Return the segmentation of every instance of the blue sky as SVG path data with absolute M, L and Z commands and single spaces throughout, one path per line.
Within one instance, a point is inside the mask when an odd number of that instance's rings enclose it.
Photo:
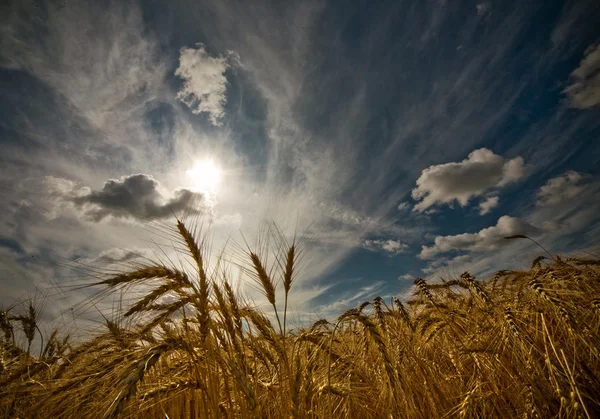
M 274 220 L 288 235 L 311 225 L 314 233 L 295 287 L 292 308 L 299 315 L 331 315 L 375 296 L 405 295 L 415 276 L 437 279 L 468 271 L 483 276 L 499 269 L 524 268 L 541 251 L 530 243 L 503 241 L 505 235 L 528 234 L 556 253 L 578 254 L 597 253 L 600 213 L 600 30 L 600 9 L 591 1 L 350 1 L 159 1 L 134 2 L 6 2 L 0 14 L 0 207 L 0 301 L 4 305 L 39 291 L 59 300 L 46 308 L 48 319 L 58 318 L 82 297 L 67 287 L 74 280 L 85 281 L 85 273 L 64 269 L 70 262 L 107 267 L 135 260 L 135 256 L 160 257 L 158 227 L 175 213 L 201 208 L 211 226 L 214 253 L 230 238 L 257 237 L 263 220 Z

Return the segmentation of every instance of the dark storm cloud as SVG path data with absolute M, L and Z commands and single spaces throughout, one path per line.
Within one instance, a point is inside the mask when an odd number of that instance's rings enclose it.
M 109 216 L 117 218 L 132 218 L 146 221 L 170 217 L 183 211 L 192 210 L 194 205 L 201 201 L 203 195 L 186 189 L 177 190 L 172 198 L 166 199 L 160 191 L 161 184 L 149 175 L 143 174 L 135 174 L 123 177 L 118 180 L 108 180 L 100 191 L 90 191 L 89 193 L 72 198 L 75 205 L 81 208 L 85 217 L 97 222 Z

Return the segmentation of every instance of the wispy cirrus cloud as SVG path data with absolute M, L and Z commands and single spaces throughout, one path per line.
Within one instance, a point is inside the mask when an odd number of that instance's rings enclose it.
M 115 3 L 105 4 L 90 4 L 76 1 L 61 9 L 50 3 L 41 6 L 36 2 L 26 0 L 9 8 L 9 15 L 0 27 L 2 51 L 2 63 L 9 68 L 25 71 L 39 78 L 61 92 L 76 110 L 88 117 L 96 126 L 103 126 L 109 121 L 112 126 L 118 115 L 135 103 L 146 101 L 160 89 L 160 84 L 166 73 L 166 64 L 160 59 L 156 38 L 145 32 L 140 9 L 135 3 L 128 5 Z M 44 37 L 35 35 L 37 31 L 44 31 Z
M 390 239 L 368 239 L 363 241 L 362 246 L 365 249 L 371 251 L 377 251 L 385 253 L 391 256 L 397 255 L 406 251 L 409 245 L 399 242 L 401 241 Z
M 584 58 L 581 61 L 579 67 L 574 70 L 571 74 L 570 83 L 564 91 L 567 96 L 569 105 L 575 108 L 581 109 L 585 109 L 600 105 L 600 44 L 590 46 L 586 49 Z
M 334 302 L 314 307 L 314 310 L 321 316 L 327 318 L 333 315 L 339 315 L 340 312 L 349 308 L 350 307 L 354 307 L 362 302 L 371 300 L 380 293 L 384 285 L 383 281 L 377 281 L 372 284 L 360 287 L 354 290 L 349 290 L 338 296 Z M 354 282 L 355 279 L 347 282 Z

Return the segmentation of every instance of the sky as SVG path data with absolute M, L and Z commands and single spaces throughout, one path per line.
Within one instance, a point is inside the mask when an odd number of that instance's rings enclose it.
M 162 234 L 178 214 L 198 214 L 207 229 L 213 259 L 227 243 L 255 245 L 267 222 L 275 223 L 289 238 L 311 232 L 291 296 L 290 309 L 296 318 L 331 316 L 376 296 L 407 296 L 416 276 L 434 281 L 467 271 L 481 278 L 501 269 L 523 269 L 544 251 L 528 240 L 504 240 L 505 235 L 527 234 L 554 254 L 598 255 L 600 216 L 600 10 L 594 0 L 550 1 L 245 1 L 230 0 L 50 1 L 8 0 L 0 5 L 0 306 L 26 298 L 44 296 L 43 319 L 56 322 L 75 306 L 81 316 L 93 317 L 97 306 L 79 303 L 87 292 L 72 287 L 90 281 L 97 269 L 122 268 L 151 259 L 166 259 L 173 246 Z M 240 289 L 261 301 L 248 277 L 234 276 Z

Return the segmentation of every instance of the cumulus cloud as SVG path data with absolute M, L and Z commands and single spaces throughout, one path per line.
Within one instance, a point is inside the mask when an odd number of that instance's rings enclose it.
M 455 162 L 431 166 L 423 170 L 421 176 L 416 180 L 417 187 L 412 190 L 412 198 L 419 201 L 412 210 L 422 212 L 433 206 L 439 204 L 453 204 L 455 200 L 462 206 L 466 206 L 473 197 L 481 196 L 490 189 L 502 187 L 523 177 L 524 173 L 524 162 L 521 156 L 507 160 L 488 149 L 482 148 L 470 153 L 466 159 L 460 162 Z
M 425 259 L 429 259 L 437 255 L 457 250 L 468 251 L 485 251 L 495 249 L 503 243 L 507 242 L 503 237 L 519 234 L 530 235 L 534 235 L 538 234 L 540 230 L 527 222 L 519 219 L 508 216 L 501 216 L 496 225 L 483 229 L 476 233 L 465 233 L 456 235 L 440 236 L 435 237 L 434 246 L 423 246 L 418 258 Z
M 502 169 L 502 180 L 496 185 L 502 187 L 513 182 L 516 182 L 522 178 L 525 174 L 525 170 L 524 161 L 522 157 L 517 157 L 510 160 L 506 161 Z
M 374 251 L 384 252 L 392 256 L 397 255 L 405 251 L 409 246 L 396 240 L 390 240 L 392 239 L 384 240 L 379 240 L 364 240 L 362 247 L 367 250 Z
M 161 184 L 150 175 L 142 174 L 133 174 L 135 175 L 124 176 L 117 180 L 113 179 L 107 181 L 101 190 L 95 191 L 88 188 L 74 189 L 74 182 L 64 179 L 48 177 L 45 182 L 51 194 L 63 200 L 74 204 L 88 220 L 98 222 L 108 217 L 146 221 L 170 217 L 183 211 L 194 211 L 194 205 L 199 203 L 203 198 L 201 194 L 185 189 L 176 190 L 171 196 Z
M 499 201 L 499 197 L 497 196 L 490 196 L 492 197 L 488 197 L 485 201 L 482 201 L 479 205 L 480 211 L 480 215 L 484 215 L 488 213 L 498 205 Z
M 589 47 L 586 51 L 585 55 L 578 68 L 573 71 L 570 76 L 570 85 L 563 91 L 567 94 L 568 101 L 571 107 L 580 109 L 584 109 L 600 105 L 600 44 Z
M 556 205 L 561 203 L 568 199 L 572 199 L 584 191 L 586 187 L 581 184 L 583 177 L 579 172 L 569 171 L 561 175 L 551 179 L 544 185 L 539 190 L 537 194 L 538 199 L 536 203 L 538 206 L 542 206 Z
M 568 171 L 560 175 L 550 179 L 535 192 L 535 205 L 522 221 L 507 216 L 500 218 L 496 226 L 484 229 L 477 233 L 435 237 L 434 246 L 423 246 L 420 258 L 429 260 L 428 266 L 422 271 L 427 274 L 457 274 L 467 269 L 474 274 L 489 273 L 499 267 L 519 267 L 523 260 L 523 254 L 535 255 L 536 248 L 528 241 L 505 241 L 503 237 L 515 234 L 535 235 L 537 240 L 554 253 L 571 252 L 596 242 L 600 228 L 600 202 L 597 197 L 600 196 L 600 179 L 572 171 Z M 482 251 L 475 257 L 472 253 L 452 255 L 453 250 L 460 251 Z M 486 255 L 485 250 L 495 250 Z M 505 244 L 501 251 L 497 249 Z
M 426 268 L 422 269 L 422 272 L 429 275 L 435 274 L 439 274 L 442 272 L 452 272 L 450 271 L 459 272 L 463 272 L 466 270 L 471 270 L 473 259 L 472 255 L 459 255 L 452 258 L 443 258 L 443 257 L 433 260 Z
M 227 81 L 225 74 L 230 65 L 227 57 L 220 56 L 212 57 L 208 54 L 202 44 L 198 44 L 196 48 L 183 47 L 180 51 L 179 67 L 174 73 L 184 81 L 176 97 L 188 106 L 194 114 L 205 113 L 209 116 L 211 123 L 217 126 L 222 125 L 221 119 L 224 115 L 224 107 L 227 101 L 226 95 Z

